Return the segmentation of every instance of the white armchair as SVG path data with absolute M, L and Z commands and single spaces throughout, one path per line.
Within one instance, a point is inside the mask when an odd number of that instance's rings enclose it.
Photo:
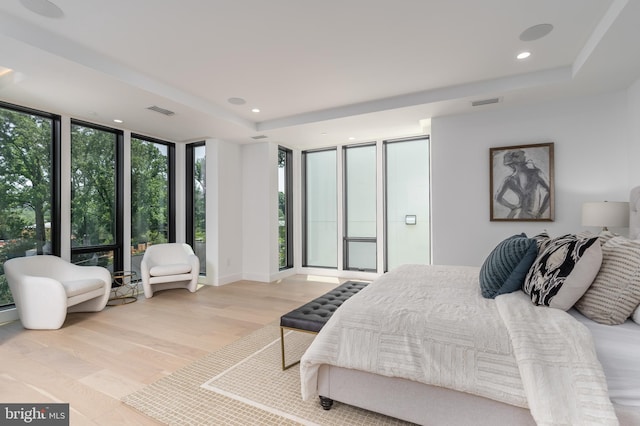
M 193 250 L 188 244 L 180 243 L 164 243 L 147 247 L 142 260 L 140 268 L 144 292 L 146 298 L 151 298 L 155 290 L 161 290 L 173 288 L 186 288 L 191 292 L 195 292 L 197 288 L 197 284 L 200 266 L 198 257 L 194 254 Z
M 110 296 L 112 279 L 110 273 L 107 269 L 97 266 L 77 266 L 51 254 L 25 257 L 14 258 L 4 262 L 4 270 L 22 325 L 28 329 L 58 329 L 64 324 L 67 312 L 95 312 L 103 310 Z

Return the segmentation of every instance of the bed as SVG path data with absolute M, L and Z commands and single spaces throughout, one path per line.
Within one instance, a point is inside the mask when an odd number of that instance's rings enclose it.
M 521 237 L 536 242 L 536 257 L 522 274 L 526 283 L 535 282 L 535 275 L 550 272 L 539 266 L 543 253 L 562 251 L 552 248 L 560 241 L 574 241 L 572 247 L 582 255 L 557 289 L 518 289 L 486 297 L 482 278 L 485 268 L 423 265 L 404 265 L 382 276 L 344 303 L 334 314 L 302 357 L 300 368 L 303 399 L 320 397 L 325 410 L 335 401 L 357 406 L 418 424 L 449 425 L 503 425 L 552 424 L 640 425 L 640 325 L 627 317 L 640 315 L 640 242 L 609 233 L 594 236 L 574 235 L 565 238 Z M 628 274 L 626 287 L 612 289 L 626 298 L 619 312 L 602 314 L 610 307 L 611 288 L 606 288 L 609 281 L 619 286 L 621 262 Z M 634 188 L 631 200 L 631 236 L 638 238 L 640 195 L 640 189 Z M 632 258 L 633 267 L 619 259 L 621 251 Z

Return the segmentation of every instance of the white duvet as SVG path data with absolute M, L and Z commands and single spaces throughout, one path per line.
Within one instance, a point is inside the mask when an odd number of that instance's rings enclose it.
M 479 267 L 405 265 L 382 276 L 343 304 L 322 329 L 301 360 L 302 397 L 306 400 L 316 395 L 317 372 L 320 365 L 329 364 L 392 377 L 399 377 L 469 393 L 530 409 L 537 423 L 542 425 L 581 424 L 613 425 L 618 423 L 612 406 L 608 398 L 605 378 L 595 353 L 589 332 L 571 316 L 560 310 L 534 306 L 522 292 L 500 296 L 494 300 L 481 298 L 478 281 Z

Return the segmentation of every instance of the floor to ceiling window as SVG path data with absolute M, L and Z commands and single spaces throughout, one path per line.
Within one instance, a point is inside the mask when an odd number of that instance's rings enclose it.
M 377 268 L 377 226 L 376 222 L 377 178 L 376 143 L 371 144 L 347 146 L 343 150 L 344 178 L 344 269 L 352 270 L 371 271 L 375 272 Z
M 187 214 L 186 237 L 187 241 L 193 248 L 200 261 L 200 275 L 206 275 L 206 148 L 204 142 L 187 144 L 186 153 L 187 162 L 186 167 L 186 180 L 187 184 L 186 193 L 186 204 Z
M 60 236 L 58 224 L 60 209 L 59 199 L 60 189 L 59 171 L 60 165 L 60 118 L 61 117 L 8 104 L 0 103 L 0 307 L 13 304 L 13 299 L 4 275 L 3 263 L 10 258 L 43 254 L 60 254 Z
M 303 152 L 303 218 L 303 266 L 314 267 L 337 268 L 337 250 L 338 246 L 337 235 L 338 212 L 337 207 L 337 153 L 336 148 L 325 150 Z
M 426 264 L 430 262 L 430 165 L 429 138 L 421 138 L 408 140 L 388 141 L 384 143 L 385 171 L 385 205 L 386 261 L 385 272 L 403 264 L 410 263 Z
M 131 141 L 131 269 L 140 276 L 140 262 L 148 245 L 175 241 L 175 198 L 173 194 L 175 183 L 174 167 L 175 161 L 175 148 L 174 144 L 142 136 L 132 135 Z
M 72 120 L 71 125 L 71 259 L 72 263 L 83 265 L 97 265 L 106 267 L 112 271 L 121 270 L 123 265 L 123 168 L 122 164 L 123 144 L 123 135 L 121 131 L 104 127 Z
M 278 153 L 278 210 L 279 269 L 281 270 L 293 267 L 293 185 L 293 176 L 292 151 L 279 146 Z

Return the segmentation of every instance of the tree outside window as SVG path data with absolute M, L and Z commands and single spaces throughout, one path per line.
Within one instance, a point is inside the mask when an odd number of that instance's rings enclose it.
M 149 245 L 169 242 L 171 238 L 171 220 L 169 216 L 170 206 L 170 176 L 169 145 L 155 142 L 132 136 L 131 141 L 131 243 L 132 269 L 139 274 L 142 256 Z
M 52 118 L 12 110 L 0 107 L 0 306 L 12 304 L 13 300 L 4 276 L 3 263 L 8 259 L 16 257 L 53 253 L 51 224 L 52 218 L 52 150 L 54 138 Z

